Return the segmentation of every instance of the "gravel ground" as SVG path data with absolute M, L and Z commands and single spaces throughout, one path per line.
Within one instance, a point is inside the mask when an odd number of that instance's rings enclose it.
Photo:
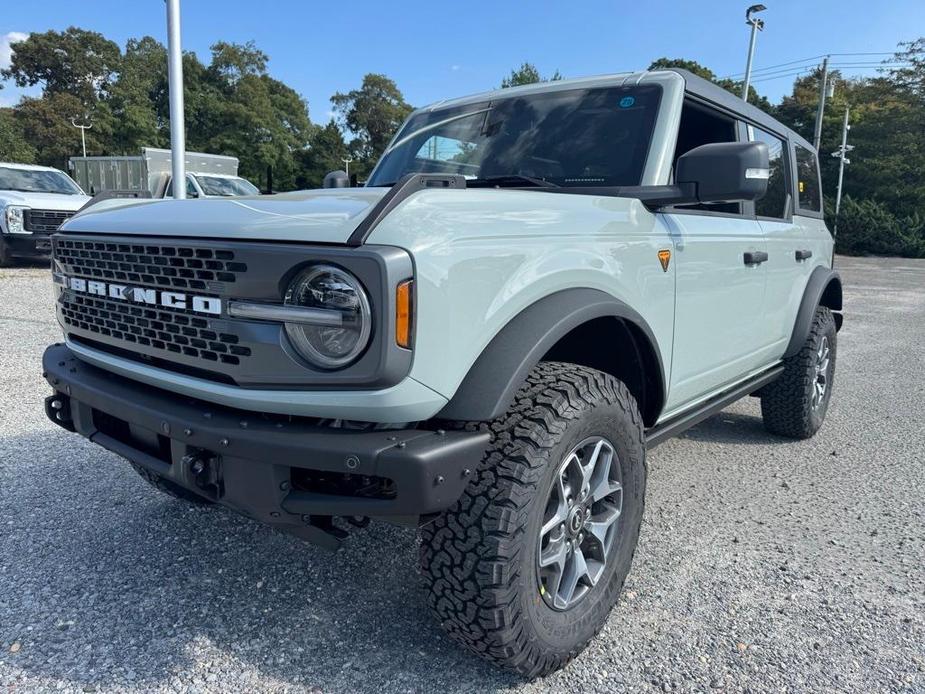
M 841 335 L 835 394 L 825 427 L 813 440 L 794 444 L 764 433 L 752 398 L 737 404 L 651 454 L 648 502 L 639 551 L 623 597 L 600 636 L 571 666 L 547 679 L 524 683 L 456 649 L 429 618 L 416 574 L 415 533 L 377 523 L 356 534 L 341 553 L 330 554 L 225 511 L 194 509 L 156 493 L 116 457 L 45 422 L 39 361 L 44 345 L 57 339 L 46 270 L 26 267 L 0 271 L 0 595 L 0 688 L 9 691 L 250 691 L 395 692 L 550 691 L 925 691 L 925 471 L 923 416 L 925 385 L 925 261 L 846 259 L 838 261 L 846 283 L 846 323 Z

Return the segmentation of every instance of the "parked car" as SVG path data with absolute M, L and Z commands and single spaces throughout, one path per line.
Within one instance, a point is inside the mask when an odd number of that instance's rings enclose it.
M 15 257 L 31 258 L 47 256 L 51 249 L 51 235 L 69 218 L 90 199 L 70 177 L 58 169 L 42 166 L 0 162 L 0 267 L 8 265 Z
M 195 504 L 218 503 L 333 548 L 369 516 L 420 528 L 422 573 L 431 609 L 449 635 L 475 653 L 530 677 L 551 672 L 574 658 L 603 626 L 629 572 L 643 517 L 647 450 L 745 396 L 759 397 L 764 424 L 771 432 L 794 439 L 811 437 L 823 424 L 832 394 L 842 291 L 823 214 L 817 153 L 804 138 L 719 87 L 682 70 L 660 70 L 523 86 L 445 102 L 412 113 L 362 188 L 332 188 L 248 201 L 168 202 L 81 213 L 54 237 L 54 280 L 65 341 L 44 353 L 44 373 L 53 391 L 45 406 L 52 421 L 126 458 L 157 489 Z
M 109 156 L 71 157 L 69 165 L 79 183 L 94 195 L 108 191 L 146 191 L 154 198 L 172 197 L 173 183 L 171 179 L 171 150 L 143 147 L 141 156 Z M 260 194 L 259 188 L 238 175 L 239 160 L 235 157 L 195 152 L 185 152 L 187 198 L 247 196 Z

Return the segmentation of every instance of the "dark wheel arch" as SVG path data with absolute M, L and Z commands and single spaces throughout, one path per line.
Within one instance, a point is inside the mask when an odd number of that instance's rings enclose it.
M 472 366 L 451 400 L 437 416 L 443 419 L 470 421 L 485 421 L 495 419 L 504 413 L 532 369 L 542 360 L 568 361 L 608 372 L 627 383 L 638 403 L 646 426 L 654 425 L 664 404 L 666 388 L 660 353 L 655 336 L 646 322 L 635 310 L 605 292 L 587 288 L 575 288 L 554 293 L 532 304 L 515 317 L 495 336 Z M 595 362 L 591 354 L 582 354 L 569 344 L 570 337 L 591 328 L 612 334 L 615 353 L 612 368 Z M 620 373 L 620 363 L 633 367 Z
M 788 358 L 797 354 L 805 343 L 811 329 L 816 310 L 820 306 L 825 306 L 833 312 L 837 330 L 840 330 L 843 320 L 842 312 L 843 298 L 842 285 L 839 273 L 832 269 L 818 265 L 813 271 L 807 284 L 795 322 L 790 341 L 783 358 Z

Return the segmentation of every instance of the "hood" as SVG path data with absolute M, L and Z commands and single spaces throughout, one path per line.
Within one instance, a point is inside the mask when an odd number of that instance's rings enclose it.
M 91 198 L 85 195 L 70 195 L 64 194 L 0 190 L 0 206 L 15 205 L 20 205 L 36 209 L 68 211 L 76 211 L 88 202 Z
M 381 198 L 388 192 L 388 188 L 352 188 L 315 190 L 256 197 L 142 201 L 97 210 L 94 205 L 61 226 L 63 232 L 86 232 L 128 235 L 171 236 L 255 240 L 300 241 L 327 243 L 345 243 L 356 228 Z

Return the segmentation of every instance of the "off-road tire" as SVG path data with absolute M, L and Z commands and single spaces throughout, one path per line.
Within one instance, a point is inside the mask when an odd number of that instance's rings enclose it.
M 131 463 L 132 466 L 139 475 L 153 487 L 159 491 L 176 499 L 188 502 L 194 505 L 205 506 L 211 505 L 215 502 L 192 492 L 158 475 L 135 463 Z
M 784 371 L 779 378 L 761 390 L 761 411 L 765 428 L 772 433 L 795 439 L 806 439 L 812 437 L 822 425 L 828 408 L 834 383 L 834 376 L 837 347 L 836 323 L 829 308 L 817 307 L 810 331 L 805 343 L 798 353 L 784 360 Z M 827 339 L 831 364 L 828 369 L 826 395 L 817 408 L 813 408 L 813 394 L 815 386 L 817 358 L 823 339 Z
M 567 363 L 542 362 L 532 371 L 506 414 L 489 424 L 459 424 L 468 429 L 486 428 L 491 434 L 491 442 L 460 501 L 422 529 L 421 567 L 430 607 L 448 635 L 476 654 L 529 678 L 553 672 L 575 658 L 601 628 L 618 597 L 631 566 L 643 514 L 646 476 L 643 426 L 637 403 L 624 384 L 603 372 Z M 623 508 L 607 564 L 596 585 L 575 605 L 566 611 L 556 611 L 541 598 L 536 562 L 536 549 L 548 494 L 563 458 L 577 443 L 594 434 L 608 437 L 619 462 L 623 488 Z

